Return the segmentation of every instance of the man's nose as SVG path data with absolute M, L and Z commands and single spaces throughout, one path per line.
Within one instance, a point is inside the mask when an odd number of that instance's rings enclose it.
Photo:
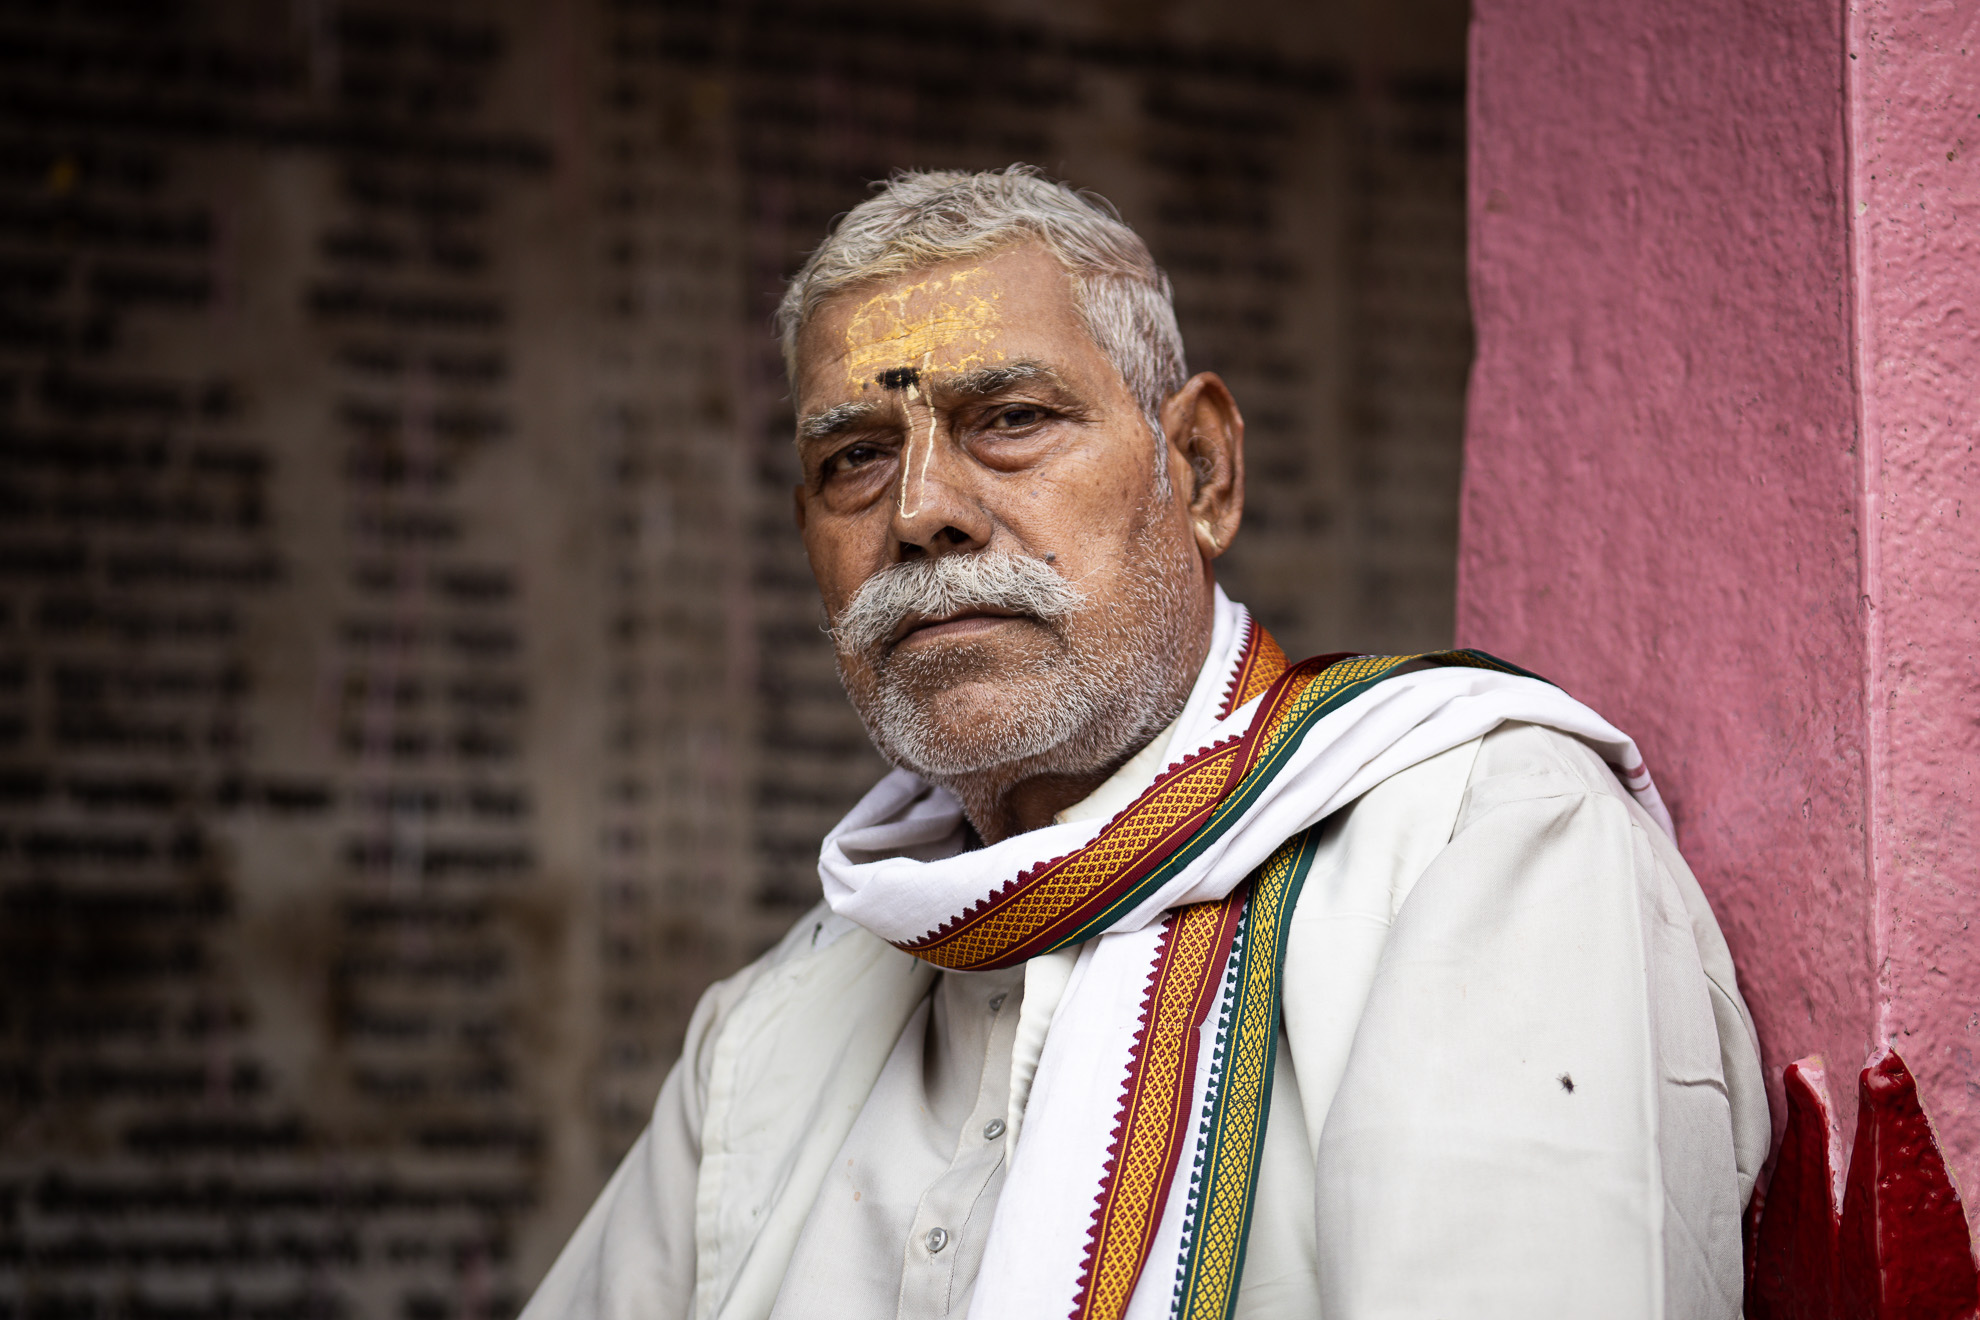
M 971 460 L 962 452 L 938 412 L 925 407 L 909 409 L 909 437 L 903 451 L 891 522 L 899 560 L 980 549 L 990 538 L 993 519 L 978 497 Z

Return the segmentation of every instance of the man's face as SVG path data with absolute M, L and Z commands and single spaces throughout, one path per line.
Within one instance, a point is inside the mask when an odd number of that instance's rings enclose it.
M 839 294 L 820 308 L 798 341 L 796 393 L 803 481 L 797 492 L 797 516 L 839 649 L 839 667 L 849 693 L 884 754 L 929 776 L 946 779 L 1019 764 L 1037 772 L 1084 772 L 1108 766 L 1144 743 L 1180 709 L 1208 643 L 1211 579 L 1190 527 L 1190 463 L 1156 441 L 1120 374 L 1085 331 L 1069 274 L 1043 247 L 1029 244 L 915 271 Z

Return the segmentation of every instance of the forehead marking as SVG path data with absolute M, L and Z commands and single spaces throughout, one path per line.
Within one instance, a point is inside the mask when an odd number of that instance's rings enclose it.
M 967 288 L 984 274 L 979 267 L 877 293 L 857 307 L 845 333 L 848 382 L 862 389 L 875 382 L 888 389 L 912 389 L 923 372 L 933 369 L 960 371 L 1005 359 L 1004 353 L 988 348 L 1001 328 L 1000 291 L 986 297 Z M 910 314 L 910 303 L 919 303 Z

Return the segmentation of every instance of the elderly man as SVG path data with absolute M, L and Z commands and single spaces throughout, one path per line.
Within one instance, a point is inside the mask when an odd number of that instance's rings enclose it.
M 1735 1317 L 1741 1306 L 1741 1216 L 1770 1136 L 1754 1038 L 1724 943 L 1630 740 L 1557 689 L 1481 653 L 1323 657 L 1297 664 L 1214 582 L 1241 520 L 1243 421 L 1221 379 L 1187 374 L 1166 280 L 1139 239 L 1104 206 L 1018 167 L 999 172 L 903 174 L 846 216 L 791 283 L 779 318 L 798 413 L 795 515 L 829 616 L 843 682 L 877 746 L 897 766 L 822 843 L 823 903 L 762 959 L 706 993 L 646 1131 L 577 1232 L 525 1314 L 533 1317 L 1227 1317 Z

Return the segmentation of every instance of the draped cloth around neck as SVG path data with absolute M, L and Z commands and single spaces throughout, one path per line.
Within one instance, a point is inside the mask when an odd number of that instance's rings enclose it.
M 1234 1308 L 1268 1110 L 1286 932 L 1324 818 L 1391 775 L 1515 720 L 1550 727 L 1589 743 L 1667 833 L 1671 823 L 1632 741 L 1553 685 L 1475 650 L 1416 656 L 1324 656 L 1291 665 L 1268 633 L 1218 589 L 1211 651 L 1171 735 L 1169 768 L 1111 819 L 1055 824 L 970 851 L 956 799 L 905 771 L 891 772 L 826 837 L 819 865 L 827 901 L 834 910 L 924 961 L 959 971 L 1007 967 L 1069 944 L 1084 946 L 1051 1024 L 971 1305 L 975 1320 L 1223 1318 Z

